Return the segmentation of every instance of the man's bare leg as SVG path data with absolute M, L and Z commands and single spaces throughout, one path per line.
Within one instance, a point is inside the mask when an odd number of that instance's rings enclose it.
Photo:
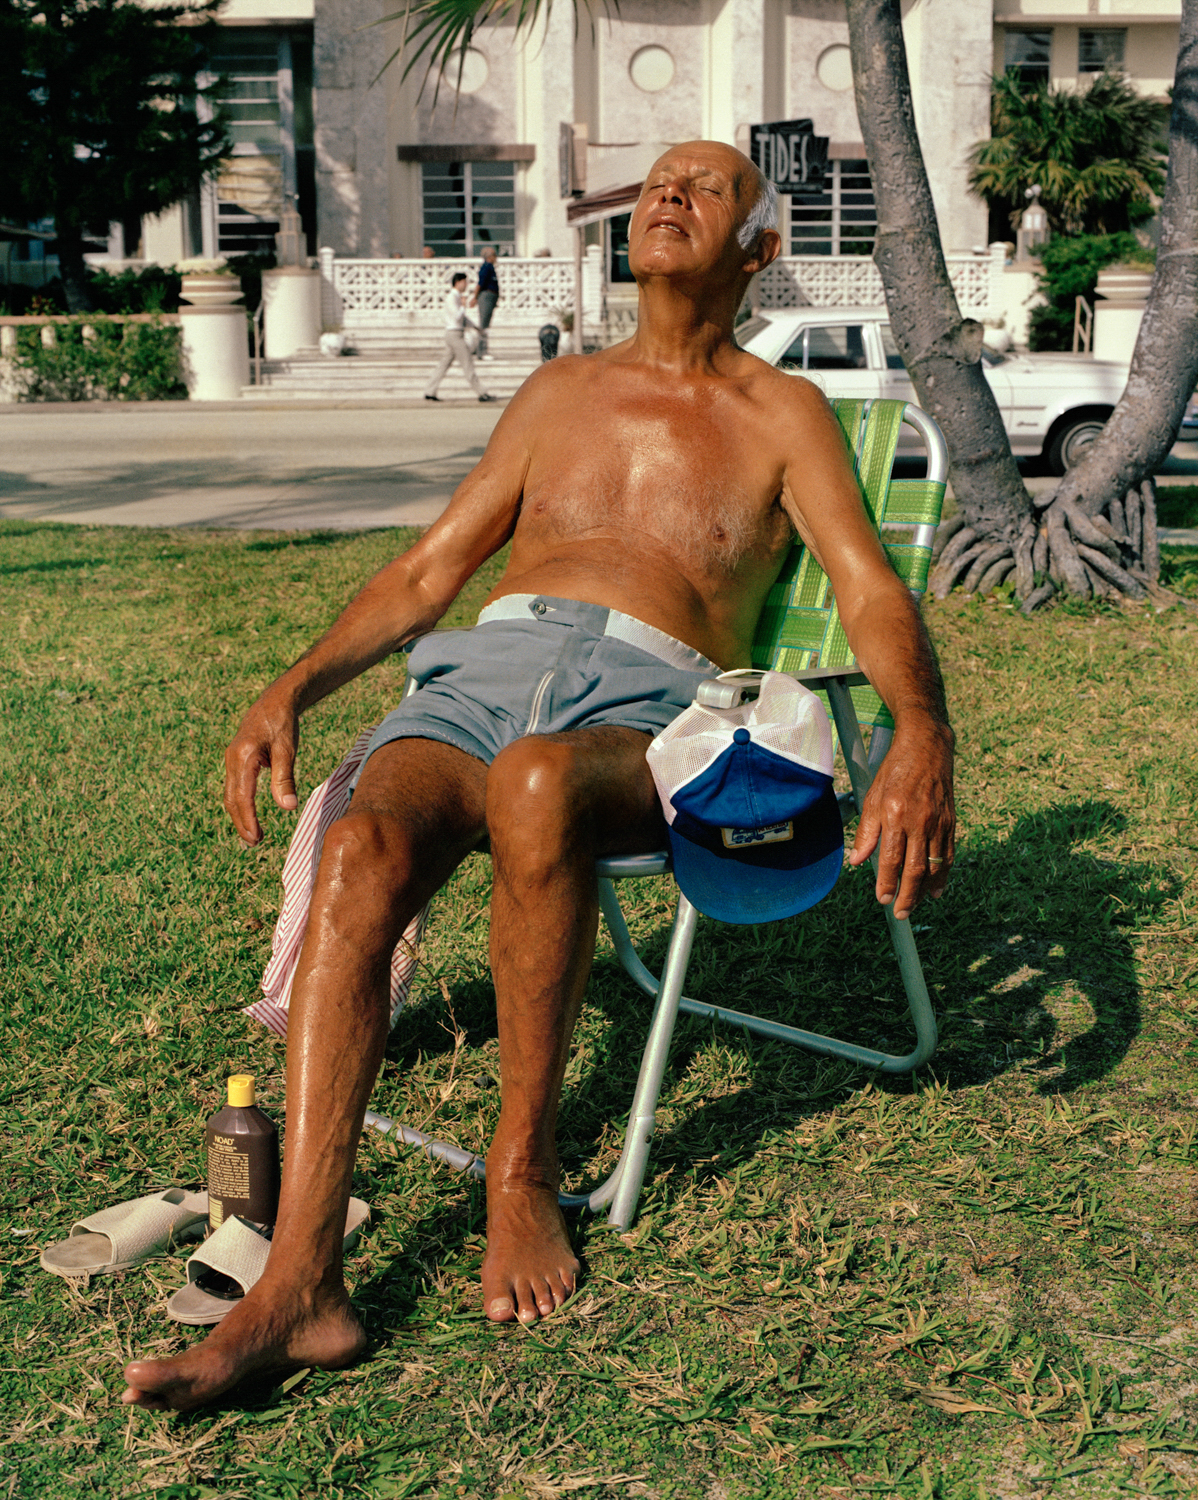
M 487 1158 L 487 1251 L 482 1270 L 484 1309 L 492 1321 L 531 1320 L 551 1312 L 573 1292 L 578 1268 L 557 1201 L 559 1181 L 555 1137 L 557 1113 L 571 1038 L 592 963 L 598 916 L 595 858 L 605 853 L 646 851 L 663 845 L 664 834 L 659 805 L 645 758 L 649 735 L 623 728 L 602 728 L 521 739 L 500 753 L 487 776 L 487 818 L 494 868 L 489 949 L 497 999 L 502 1082 L 501 1118 Z
M 134 1361 L 126 1369 L 125 1403 L 187 1409 L 210 1401 L 256 1370 L 349 1365 L 361 1354 L 365 1340 L 342 1280 L 342 1240 L 353 1166 L 367 1101 L 381 1061 L 388 1031 L 390 958 L 395 944 L 411 919 L 484 833 L 485 765 L 452 747 L 423 740 L 402 740 L 379 748 L 362 773 L 349 814 L 328 830 L 290 1008 L 288 1036 L 286 1161 L 276 1228 L 264 1277 L 202 1343 L 170 1361 Z

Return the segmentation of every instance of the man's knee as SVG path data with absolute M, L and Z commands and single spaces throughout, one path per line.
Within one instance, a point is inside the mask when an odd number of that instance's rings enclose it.
M 331 824 L 324 837 L 318 879 L 327 899 L 354 905 L 390 905 L 411 876 L 414 862 L 410 839 L 395 821 L 366 810 L 350 813 Z
M 493 849 L 523 849 L 534 855 L 540 850 L 545 860 L 559 858 L 563 847 L 584 834 L 591 818 L 582 750 L 555 740 L 530 735 L 506 747 L 493 761 L 487 779 L 487 823 Z

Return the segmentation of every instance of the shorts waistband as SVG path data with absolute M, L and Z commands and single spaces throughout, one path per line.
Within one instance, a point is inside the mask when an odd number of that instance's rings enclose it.
M 721 669 L 700 653 L 655 627 L 617 610 L 576 601 L 532 594 L 512 594 L 495 601 L 480 612 L 477 624 L 481 625 L 504 621 L 520 621 L 531 624 L 557 614 L 574 618 L 564 618 L 560 623 L 576 624 L 594 633 L 619 639 L 679 670 L 718 673 Z

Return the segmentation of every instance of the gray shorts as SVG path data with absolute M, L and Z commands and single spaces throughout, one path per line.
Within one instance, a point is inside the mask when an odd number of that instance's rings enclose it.
M 656 735 L 692 702 L 699 683 L 721 671 L 704 656 L 650 625 L 606 607 L 546 596 L 508 595 L 485 608 L 473 629 L 434 631 L 419 640 L 409 655 L 409 680 L 419 685 L 379 724 L 367 748 L 367 757 L 381 746 L 401 738 L 420 738 L 448 743 L 490 765 L 501 749 L 523 736 L 599 726 L 623 726 Z

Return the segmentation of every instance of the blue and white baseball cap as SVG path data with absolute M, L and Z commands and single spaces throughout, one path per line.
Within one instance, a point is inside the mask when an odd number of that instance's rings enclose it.
M 832 736 L 826 713 L 816 694 L 783 673 L 765 673 L 757 699 L 730 710 L 692 704 L 651 742 L 647 757 L 666 817 L 675 877 L 682 892 L 700 911 L 719 921 L 744 924 L 776 920 L 797 914 L 821 900 L 835 884 L 844 860 L 843 826 L 834 791 Z

